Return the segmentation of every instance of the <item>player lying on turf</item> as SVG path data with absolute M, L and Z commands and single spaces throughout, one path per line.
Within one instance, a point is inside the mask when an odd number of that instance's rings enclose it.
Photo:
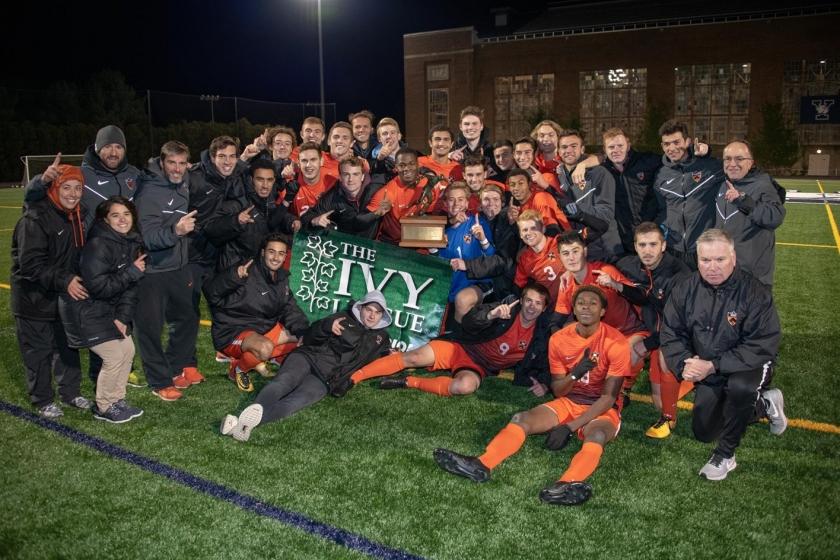
M 615 438 L 620 428 L 620 402 L 618 398 L 625 376 L 630 374 L 630 347 L 625 337 L 618 330 L 601 321 L 606 311 L 607 299 L 602 290 L 593 285 L 584 285 L 577 289 L 572 300 L 577 321 L 556 332 L 549 340 L 549 363 L 552 375 L 551 389 L 556 398 L 529 410 L 515 414 L 509 424 L 498 433 L 480 457 L 465 456 L 446 449 L 435 449 L 434 457 L 440 467 L 448 472 L 479 482 L 489 481 L 491 470 L 520 449 L 528 435 L 548 433 L 545 444 L 548 449 L 559 450 L 565 448 L 574 432 L 583 440 L 582 448 L 573 458 L 568 468 L 556 483 L 542 490 L 539 495 L 542 501 L 553 504 L 574 505 L 582 503 L 591 497 L 593 487 L 585 481 L 597 468 L 605 444 Z

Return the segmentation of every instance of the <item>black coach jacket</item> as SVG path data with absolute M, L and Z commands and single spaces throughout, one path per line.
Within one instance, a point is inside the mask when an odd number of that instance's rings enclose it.
M 603 167 L 612 174 L 615 184 L 615 220 L 619 236 L 626 253 L 634 254 L 634 227 L 645 221 L 653 221 L 657 214 L 657 203 L 653 188 L 656 175 L 662 164 L 662 157 L 656 154 L 647 152 L 637 152 L 631 148 L 628 152 L 626 162 L 623 167 L 623 171 L 619 171 L 607 157 L 604 161 Z

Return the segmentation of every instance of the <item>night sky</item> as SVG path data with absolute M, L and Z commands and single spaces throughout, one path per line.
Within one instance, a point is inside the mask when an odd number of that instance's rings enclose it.
M 56 80 L 76 80 L 106 68 L 120 71 L 134 88 L 198 94 L 206 93 L 285 102 L 316 102 L 320 101 L 316 0 L 200 0 L 126 2 L 93 0 L 75 3 L 24 2 L 8 27 L 5 42 L 14 45 L 14 56 L 4 58 L 0 86 L 39 89 Z M 326 101 L 337 103 L 339 119 L 351 111 L 369 107 L 379 116 L 391 115 L 403 119 L 402 36 L 407 33 L 490 23 L 489 2 L 427 0 L 418 2 L 357 0 L 322 0 Z

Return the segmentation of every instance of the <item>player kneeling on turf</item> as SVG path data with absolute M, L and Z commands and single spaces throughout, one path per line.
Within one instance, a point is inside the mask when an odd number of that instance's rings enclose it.
M 348 310 L 326 317 L 313 324 L 304 338 L 304 344 L 287 356 L 276 376 L 257 396 L 255 403 L 245 408 L 239 416 L 227 415 L 222 424 L 221 434 L 230 435 L 239 441 L 247 441 L 253 427 L 287 417 L 304 408 L 321 400 L 328 392 L 337 397 L 343 396 L 352 386 L 350 374 L 376 358 L 388 354 L 390 347 L 390 339 L 386 329 L 391 323 L 391 316 L 387 310 L 384 296 L 377 290 L 368 293 Z
M 615 438 L 620 426 L 620 402 L 618 398 L 625 376 L 630 375 L 630 347 L 625 337 L 616 329 L 602 322 L 607 303 L 606 295 L 597 287 L 585 284 L 576 291 L 572 300 L 577 321 L 556 332 L 549 340 L 549 363 L 552 376 L 551 390 L 557 398 L 527 411 L 515 414 L 511 421 L 488 445 L 483 455 L 476 457 L 465 456 L 446 449 L 435 449 L 434 457 L 440 467 L 449 472 L 479 482 L 489 481 L 491 470 L 520 449 L 528 435 L 548 433 L 545 444 L 548 449 L 559 450 L 565 448 L 574 432 L 583 440 L 582 448 L 572 459 L 571 464 L 556 483 L 540 492 L 539 499 L 550 504 L 575 505 L 588 500 L 592 493 L 591 485 L 585 481 L 597 468 L 605 444 Z

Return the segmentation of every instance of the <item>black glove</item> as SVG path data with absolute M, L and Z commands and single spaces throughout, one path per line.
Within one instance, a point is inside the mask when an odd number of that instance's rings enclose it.
M 583 377 L 587 372 L 597 365 L 596 361 L 592 360 L 590 357 L 590 349 L 586 347 L 581 361 L 571 370 L 570 376 L 576 381 Z
M 544 447 L 549 450 L 556 451 L 562 450 L 569 442 L 572 435 L 572 432 L 566 424 L 560 424 L 549 431 L 545 440 Z
M 576 220 L 579 217 L 580 211 L 577 204 L 574 202 L 570 202 L 564 206 L 564 212 L 568 219 Z
M 347 375 L 337 382 L 331 389 L 330 394 L 334 397 L 340 398 L 344 396 L 354 385 L 349 375 Z

